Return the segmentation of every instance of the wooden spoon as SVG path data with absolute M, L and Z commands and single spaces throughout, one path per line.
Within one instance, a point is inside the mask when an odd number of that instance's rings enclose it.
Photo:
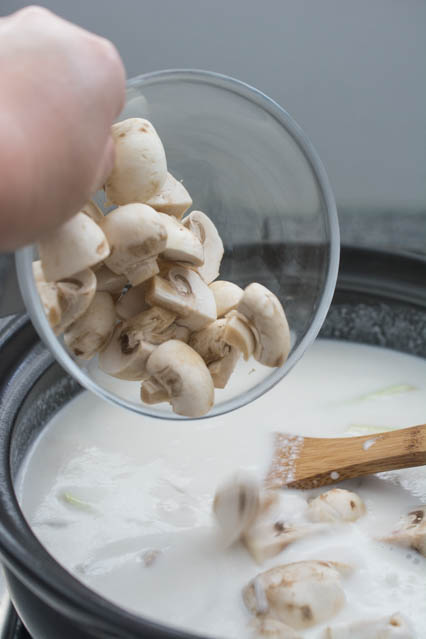
M 355 437 L 323 438 L 304 437 L 281 433 L 275 433 L 275 445 L 272 464 L 266 479 L 266 485 L 270 488 L 278 488 L 284 486 L 304 489 L 317 487 L 368 474 L 405 468 L 426 465 L 426 424 L 418 426 L 370 435 Z

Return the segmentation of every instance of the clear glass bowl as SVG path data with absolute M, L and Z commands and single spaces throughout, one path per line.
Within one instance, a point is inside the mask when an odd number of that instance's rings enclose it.
M 264 368 L 254 360 L 239 365 L 225 390 L 216 390 L 216 403 L 206 418 L 225 413 L 249 403 L 267 391 L 289 372 L 318 334 L 331 302 L 337 277 L 339 256 L 339 229 L 334 199 L 325 171 L 311 143 L 297 124 L 279 105 L 259 91 L 237 80 L 211 72 L 192 70 L 170 70 L 143 75 L 128 81 L 126 105 L 119 119 L 130 117 L 145 117 L 153 122 L 165 146 L 169 170 L 178 179 L 182 179 L 193 199 L 193 208 L 207 213 L 216 225 L 225 245 L 225 253 L 220 276 L 244 286 L 254 281 L 264 284 L 278 296 L 284 306 L 292 334 L 292 348 L 286 363 L 279 369 Z M 16 260 L 19 283 L 28 312 L 39 335 L 57 360 L 80 384 L 103 398 L 142 414 L 162 418 L 185 419 L 174 414 L 166 403 L 148 407 L 139 400 L 140 383 L 119 381 L 100 372 L 95 359 L 88 362 L 74 359 L 65 349 L 62 339 L 55 336 L 44 314 L 33 280 L 31 263 L 36 257 L 36 249 L 32 246 L 17 251 Z

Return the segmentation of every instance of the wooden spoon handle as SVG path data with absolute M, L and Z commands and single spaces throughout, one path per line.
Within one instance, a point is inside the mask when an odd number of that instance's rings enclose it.
M 274 459 L 266 480 L 267 485 L 274 487 L 285 486 L 299 488 L 312 488 L 368 474 L 423 465 L 426 465 L 426 424 L 413 427 L 359 437 L 321 438 L 297 437 L 276 432 Z

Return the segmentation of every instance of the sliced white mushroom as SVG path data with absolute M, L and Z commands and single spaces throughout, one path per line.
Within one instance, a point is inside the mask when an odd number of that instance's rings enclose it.
M 43 306 L 44 311 L 51 327 L 54 328 L 61 322 L 62 312 L 58 291 L 56 283 L 46 281 L 40 261 L 34 261 L 32 264 L 33 274 L 39 296 Z
M 243 599 L 249 611 L 256 615 L 265 615 L 279 620 L 297 630 L 309 628 L 317 624 L 327 621 L 338 613 L 345 603 L 345 597 L 341 582 L 340 576 L 349 571 L 349 567 L 335 562 L 309 560 L 274 567 L 256 576 L 243 590 Z
M 242 352 L 243 356 L 246 361 L 253 355 L 256 345 L 255 336 L 251 327 L 247 319 L 235 310 L 231 310 L 226 317 L 226 325 L 224 331 L 224 338 L 226 342 L 237 349 Z
M 116 322 L 116 317 L 114 303 L 111 295 L 106 292 L 96 292 L 90 305 L 84 314 L 78 319 L 65 331 L 64 338 L 66 346 L 71 350 L 74 355 L 83 359 L 89 359 L 102 349 L 111 336 Z
M 229 281 L 217 280 L 211 283 L 209 287 L 212 291 L 215 298 L 217 311 L 217 317 L 221 318 L 228 314 L 232 310 L 236 309 L 243 295 L 243 290 L 237 285 Z
M 167 232 L 167 238 L 166 245 L 162 252 L 162 258 L 172 262 L 186 262 L 198 266 L 203 264 L 204 260 L 204 252 L 203 247 L 198 237 L 176 219 L 164 213 L 157 213 Z
M 356 493 L 340 488 L 334 488 L 312 499 L 308 503 L 308 515 L 312 522 L 336 522 L 341 521 L 350 522 L 355 521 L 365 514 L 366 510 L 364 502 Z
M 252 283 L 245 289 L 236 311 L 231 311 L 230 315 L 233 322 L 235 315 L 240 319 L 244 318 L 252 331 L 255 339 L 254 358 L 265 366 L 276 367 L 283 365 L 290 351 L 290 333 L 286 317 L 281 304 L 276 296 L 261 284 Z M 227 340 L 232 339 L 232 335 L 228 335 Z M 231 345 L 238 346 L 231 341 Z
M 191 230 L 195 236 L 197 236 L 201 243 L 204 250 L 204 263 L 196 269 L 206 283 L 209 284 L 219 276 L 220 265 L 223 257 L 224 251 L 223 243 L 215 226 L 208 216 L 200 211 L 192 211 L 183 221 L 184 226 Z
M 147 290 L 146 299 L 150 305 L 163 307 L 179 315 L 177 323 L 193 331 L 200 330 L 216 319 L 216 307 L 213 294 L 209 288 L 197 273 L 188 268 L 174 267 L 169 270 L 167 279 L 157 276 L 152 279 Z
M 54 328 L 55 335 L 58 335 L 65 331 L 69 326 L 84 314 L 93 300 L 96 290 L 96 278 L 93 272 L 89 268 L 77 273 L 71 277 L 63 280 L 56 283 L 61 310 L 61 317 L 60 321 Z
M 213 511 L 216 519 L 222 531 L 225 543 L 229 545 L 240 539 L 243 534 L 252 526 L 261 509 L 260 488 L 259 483 L 255 477 L 248 473 L 239 472 L 220 486 L 217 490 L 214 498 L 213 507 Z
M 115 146 L 115 161 L 113 169 L 106 182 L 105 189 L 108 201 L 117 205 L 123 205 L 137 202 L 144 203 L 161 190 L 167 178 L 167 166 L 164 148 L 160 139 L 154 127 L 148 120 L 137 118 L 130 118 L 113 125 L 111 131 Z
M 258 616 L 251 621 L 250 628 L 254 639 L 303 639 L 303 637 L 295 630 L 286 624 L 276 619 L 266 616 Z
M 401 518 L 396 529 L 388 536 L 382 539 L 384 541 L 405 547 L 410 547 L 416 550 L 426 558 L 426 506 L 422 506 L 410 512 L 405 516 Z
M 184 214 L 192 204 L 192 199 L 188 192 L 182 183 L 177 180 L 168 172 L 165 182 L 159 191 L 148 200 L 145 202 L 158 211 L 172 216 L 180 220 Z
M 307 536 L 315 534 L 324 530 L 323 524 L 297 524 L 287 523 L 278 519 L 274 521 L 266 521 L 261 518 L 243 535 L 243 542 L 249 552 L 255 561 L 260 564 L 282 552 L 287 546 Z
M 87 215 L 98 225 L 102 225 L 105 216 L 101 210 L 98 206 L 93 200 L 90 200 L 82 207 L 81 212 Z
M 370 619 L 341 624 L 332 627 L 328 627 L 324 632 L 323 639 L 417 639 L 410 622 L 404 616 L 398 613 L 393 614 L 376 619 Z
M 110 250 L 108 242 L 102 229 L 87 215 L 80 212 L 44 237 L 38 244 L 39 254 L 45 276 L 48 282 L 62 280 L 100 262 L 109 256 Z
M 132 203 L 115 209 L 105 217 L 103 228 L 111 246 L 111 254 L 105 261 L 107 266 L 115 273 L 124 275 L 134 286 L 148 279 L 158 271 L 156 257 L 165 248 L 167 239 L 167 232 L 157 212 L 149 206 L 139 203 Z
M 116 304 L 116 310 L 118 318 L 126 320 L 148 309 L 149 305 L 145 299 L 146 290 L 147 286 L 147 282 L 143 282 L 142 284 L 130 288 L 121 296 Z
M 226 324 L 226 319 L 220 319 L 211 323 L 203 329 L 192 334 L 189 340 L 189 345 L 201 355 L 208 367 L 216 388 L 224 388 L 228 381 L 237 363 L 240 353 L 236 348 L 232 347 L 224 341 L 224 332 Z
M 94 269 L 97 282 L 97 290 L 100 292 L 107 292 L 113 294 L 119 294 L 128 283 L 127 279 L 125 275 L 117 274 L 112 271 L 103 263 L 99 268 Z
M 157 347 L 147 361 L 147 371 L 150 376 L 148 387 L 153 382 L 162 387 L 167 394 L 168 400 L 176 414 L 190 417 L 201 417 L 210 410 L 214 402 L 214 388 L 210 374 L 203 360 L 195 351 L 182 341 L 170 340 Z M 141 397 L 143 401 L 148 400 L 152 401 L 152 395 L 147 396 L 145 382 L 141 388 Z
M 117 325 L 110 341 L 107 346 L 99 355 L 99 368 L 104 372 L 114 377 L 132 381 L 139 381 L 143 379 L 147 376 L 146 369 L 146 363 L 149 357 L 155 350 L 156 346 L 146 341 L 140 340 L 130 348 L 127 338 L 127 335 L 121 340 L 122 327 L 122 323 Z

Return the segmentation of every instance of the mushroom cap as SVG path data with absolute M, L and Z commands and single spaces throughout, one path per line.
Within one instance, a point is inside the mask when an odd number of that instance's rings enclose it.
M 203 360 L 195 351 L 182 341 L 176 340 L 170 340 L 158 346 L 149 358 L 147 364 L 147 373 L 167 391 L 169 401 L 175 413 L 189 417 L 200 417 L 207 413 L 214 404 L 214 388 L 210 374 Z M 143 397 L 143 384 L 142 386 L 142 399 Z
M 248 531 L 259 514 L 261 506 L 260 495 L 260 488 L 259 483 L 253 475 L 245 472 L 239 472 L 229 479 L 218 488 L 215 495 L 213 505 L 213 511 L 217 521 L 224 535 L 225 541 L 229 545 L 240 539 L 243 534 Z
M 104 220 L 104 214 L 98 206 L 93 200 L 89 200 L 82 208 L 80 212 L 81 212 L 87 215 L 97 224 L 101 226 Z
M 334 522 L 343 521 L 348 522 L 355 521 L 365 514 L 366 510 L 364 502 L 356 493 L 340 488 L 333 488 L 310 500 L 308 506 L 308 515 L 312 522 Z
M 135 202 L 145 203 L 160 190 L 167 178 L 167 163 L 163 145 L 154 127 L 148 120 L 139 118 L 130 118 L 113 125 L 111 131 L 115 147 L 115 161 L 113 169 L 106 182 L 105 187 L 107 200 L 117 205 L 123 205 Z
M 277 566 L 260 574 L 243 589 L 243 599 L 248 609 L 254 614 L 267 614 L 287 624 L 297 630 L 305 629 L 326 621 L 336 615 L 345 603 L 345 596 L 340 580 L 340 574 L 348 567 L 332 562 L 308 560 Z
M 216 388 L 224 388 L 226 385 L 235 367 L 240 355 L 239 351 L 228 344 L 224 340 L 224 333 L 226 324 L 226 320 L 222 318 L 211 323 L 203 329 L 192 334 L 189 340 L 189 345 L 196 350 L 204 360 L 208 367 Z
M 209 284 L 219 276 L 220 266 L 223 257 L 224 251 L 223 243 L 215 226 L 208 216 L 200 211 L 193 211 L 183 220 L 183 224 L 188 228 L 199 238 L 204 250 L 204 263 L 196 269 L 205 282 Z
M 200 330 L 216 319 L 216 307 L 213 294 L 205 283 L 195 271 L 182 267 L 174 267 L 169 270 L 167 280 L 158 276 L 153 277 L 147 290 L 146 299 L 149 304 L 160 306 L 174 312 L 180 316 L 177 323 L 193 331 Z
M 65 331 L 64 338 L 65 343 L 75 356 L 85 359 L 89 359 L 102 349 L 111 336 L 114 328 L 116 319 L 114 303 L 111 295 L 106 292 L 96 292 L 90 305 L 83 315 L 78 319 Z
M 182 183 L 177 180 L 168 172 L 165 182 L 159 191 L 146 202 L 156 210 L 172 216 L 180 220 L 184 214 L 192 204 L 192 199 L 188 192 Z
M 157 213 L 167 231 L 167 240 L 166 245 L 162 252 L 162 257 L 166 260 L 173 262 L 180 261 L 189 263 L 198 266 L 204 264 L 204 250 L 199 238 L 195 234 L 176 219 L 164 213 Z
M 63 280 L 56 283 L 61 310 L 61 320 L 54 328 L 55 335 L 59 335 L 64 331 L 74 322 L 86 312 L 94 297 L 96 290 L 96 277 L 92 270 L 86 269 L 77 273 L 71 277 Z
M 95 274 L 97 282 L 97 290 L 100 292 L 106 292 L 114 294 L 120 293 L 127 284 L 127 279 L 124 275 L 115 273 L 104 264 L 95 270 Z
M 165 248 L 167 239 L 167 232 L 157 212 L 149 206 L 139 203 L 133 203 L 116 208 L 105 217 L 103 228 L 111 246 L 111 253 L 105 263 L 114 272 L 120 274 L 128 272 L 132 267 L 136 267 L 149 258 L 155 257 Z
M 415 635 L 412 627 L 409 621 L 402 615 L 398 613 L 375 619 L 369 619 L 340 624 L 332 627 L 329 627 L 325 630 L 324 639 L 415 639 Z
M 45 236 L 38 244 L 38 248 L 43 270 L 47 281 L 55 281 L 62 280 L 100 262 L 109 256 L 110 250 L 107 239 L 102 229 L 87 215 L 79 212 L 63 224 Z
M 127 320 L 148 309 L 150 305 L 146 302 L 145 298 L 148 282 L 143 282 L 141 285 L 133 286 L 123 293 L 116 304 L 116 311 L 117 315 L 120 319 Z
M 287 358 L 291 345 L 289 326 L 282 306 L 277 297 L 265 287 L 257 283 L 253 283 L 246 287 L 238 306 L 238 312 L 245 316 L 250 323 L 256 340 L 254 355 L 255 359 L 264 365 L 274 367 L 282 366 Z
M 34 279 L 36 284 L 36 287 L 42 303 L 44 311 L 51 327 L 54 328 L 58 325 L 61 319 L 62 313 L 58 291 L 56 283 L 46 281 L 40 261 L 33 261 L 32 266 Z
M 410 547 L 416 550 L 426 558 L 426 506 L 420 506 L 401 518 L 396 529 L 389 536 L 384 538 L 383 541 L 405 547 Z
M 301 635 L 294 629 L 278 620 L 271 617 L 261 615 L 254 618 L 250 625 L 256 639 L 303 639 Z
M 123 323 L 119 323 L 115 329 L 111 339 L 107 346 L 99 355 L 99 368 L 106 373 L 116 378 L 132 381 L 139 381 L 147 377 L 146 367 L 146 363 L 149 357 L 154 351 L 156 347 L 148 342 L 141 340 L 130 349 L 126 339 L 122 340 L 121 337 Z
M 243 295 L 243 290 L 237 285 L 229 281 L 217 280 L 210 283 L 209 287 L 212 291 L 215 298 L 217 311 L 217 317 L 219 318 L 223 317 L 232 310 L 236 309 Z

